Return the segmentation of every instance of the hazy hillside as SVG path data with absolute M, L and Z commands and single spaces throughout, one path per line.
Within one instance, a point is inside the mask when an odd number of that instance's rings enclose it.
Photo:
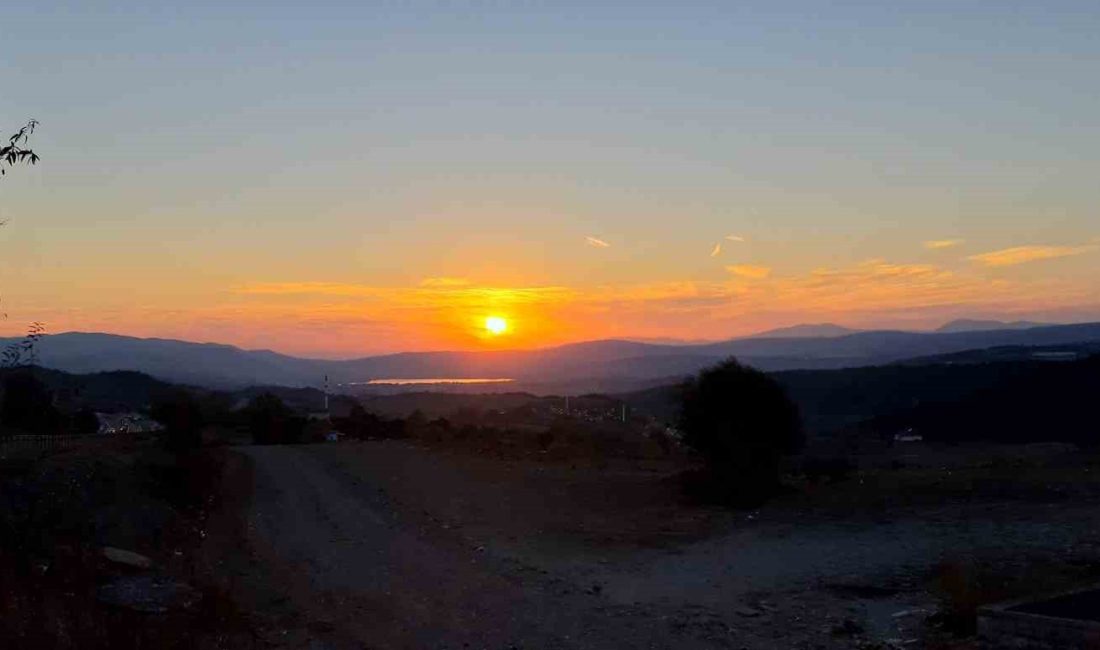
M 316 377 L 323 374 L 314 361 L 287 356 L 268 351 L 246 351 L 233 346 L 209 343 L 197 343 L 166 339 L 147 339 L 107 334 L 73 332 L 42 337 L 37 350 L 40 365 L 73 373 L 88 373 L 119 370 L 139 371 L 168 381 L 218 387 L 273 383 L 289 385 L 305 385 L 317 382 Z M 0 341 L 5 346 L 14 339 Z
M 924 434 L 941 439 L 1081 440 L 1083 427 L 1091 427 L 1094 434 L 1100 437 L 1100 417 L 1087 396 L 1100 391 L 1100 354 L 1069 361 L 1042 361 L 1018 349 L 1005 349 L 987 356 L 981 350 L 959 355 L 965 362 L 911 363 L 830 370 L 803 370 L 772 373 L 799 408 L 809 435 L 816 437 L 859 426 L 868 432 L 886 434 L 907 426 L 920 426 Z M 678 390 L 674 384 L 618 395 L 636 412 L 672 422 L 678 413 Z M 1023 432 L 1024 423 L 1033 430 Z M 1063 428 L 1072 422 L 1072 431 Z
M 1063 363 L 1037 362 L 1002 363 L 951 367 L 957 372 L 965 368 L 965 375 L 975 375 L 964 393 L 923 399 L 911 405 L 888 412 L 866 423 L 862 429 L 871 433 L 888 433 L 910 427 L 929 440 L 957 442 L 978 441 L 1024 443 L 1031 442 L 1068 442 L 1092 447 L 1100 443 L 1100 413 L 1095 406 L 1096 395 L 1100 393 L 1100 355 L 1076 361 Z
M 1009 345 L 1040 346 L 1100 340 L 1100 322 L 1068 325 L 1056 325 L 1014 330 L 930 333 L 892 331 L 870 331 L 830 338 L 799 338 L 741 339 L 690 348 L 695 351 L 714 356 L 737 356 L 750 363 L 759 358 L 782 359 L 793 361 L 833 362 L 835 367 L 862 365 L 876 365 L 914 357 Z M 770 364 L 754 364 L 765 369 L 774 369 L 774 361 Z
M 745 338 L 800 338 L 833 337 L 856 333 L 858 330 L 830 323 L 823 323 L 819 324 L 805 324 L 773 329 L 755 334 Z
M 268 351 L 246 351 L 233 346 L 83 333 L 68 333 L 44 337 L 38 349 L 41 365 L 71 372 L 83 373 L 116 370 L 136 370 L 169 381 L 216 387 L 237 387 L 251 385 L 320 386 L 326 374 L 334 386 L 383 378 L 512 378 L 515 382 L 501 386 L 501 390 L 561 393 L 632 390 L 691 373 L 731 355 L 764 370 L 821 369 L 879 365 L 906 359 L 1001 346 L 1052 346 L 1100 340 L 1100 323 L 982 331 L 922 333 L 893 331 L 870 331 L 834 336 L 744 338 L 698 345 L 663 345 L 626 341 L 594 341 L 537 350 L 477 352 L 414 352 L 336 361 L 297 358 Z
M 1044 326 L 1049 324 L 1029 321 L 1016 321 L 1008 322 L 993 320 L 957 319 L 940 326 L 936 331 L 943 332 L 986 331 L 1008 329 L 1025 329 Z
M 56 400 L 82 407 L 89 407 L 97 411 L 137 411 L 146 409 L 153 403 L 174 393 L 182 388 L 138 372 L 125 371 L 100 372 L 88 374 L 75 374 L 43 368 L 0 369 L 0 381 L 12 373 L 30 372 L 54 393 Z

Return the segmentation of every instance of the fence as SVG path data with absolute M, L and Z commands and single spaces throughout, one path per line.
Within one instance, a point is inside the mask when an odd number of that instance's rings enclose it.
M 82 440 L 87 440 L 90 436 L 82 435 L 49 435 L 20 434 L 7 436 L 0 435 L 0 450 L 4 451 L 15 450 L 43 450 L 67 448 Z

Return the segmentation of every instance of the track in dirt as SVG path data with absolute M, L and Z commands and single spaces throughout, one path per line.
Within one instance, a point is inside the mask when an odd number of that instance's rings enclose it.
M 557 546 L 551 527 L 567 512 L 587 507 L 548 493 L 560 481 L 552 468 L 516 465 L 505 482 L 489 475 L 501 467 L 488 460 L 451 457 L 409 445 L 365 443 L 358 445 L 240 447 L 254 464 L 254 496 L 249 510 L 250 544 L 272 590 L 288 595 L 289 625 L 306 626 L 310 639 L 336 647 L 409 648 L 574 648 L 849 647 L 827 631 L 848 617 L 863 621 L 870 635 L 896 635 L 894 612 L 935 604 L 926 589 L 930 568 L 951 553 L 1056 553 L 1100 531 L 1089 504 L 1052 511 L 1044 504 L 980 504 L 902 515 L 881 522 L 824 520 L 802 521 L 779 507 L 750 522 L 745 514 L 730 515 L 720 535 L 661 548 L 602 547 L 586 553 L 582 544 Z M 518 541 L 509 520 L 518 516 L 529 528 Z M 599 487 L 609 479 L 596 474 L 584 479 Z M 523 542 L 542 540 L 537 553 Z
M 482 647 L 486 648 L 671 647 L 677 643 L 633 612 L 601 603 L 596 594 L 587 593 L 534 571 L 519 570 L 455 539 L 395 510 L 380 489 L 323 461 L 307 447 L 243 447 L 255 466 L 255 489 L 251 515 L 253 533 L 268 562 L 275 562 L 296 603 L 311 615 L 323 618 L 326 642 L 339 647 Z

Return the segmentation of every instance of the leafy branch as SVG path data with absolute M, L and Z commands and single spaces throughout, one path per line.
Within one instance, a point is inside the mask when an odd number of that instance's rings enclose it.
M 46 332 L 44 323 L 36 321 L 30 325 L 25 336 L 20 340 L 9 344 L 0 355 L 0 367 L 11 368 L 28 365 L 37 365 L 37 345 Z
M 37 121 L 32 119 L 9 138 L 7 144 L 0 146 L 0 177 L 6 173 L 5 165 L 9 167 L 19 164 L 36 164 L 40 157 L 32 150 L 24 146 L 28 139 L 38 125 Z

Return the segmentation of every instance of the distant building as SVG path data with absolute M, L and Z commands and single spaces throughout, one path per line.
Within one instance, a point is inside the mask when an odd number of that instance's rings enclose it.
M 1052 361 L 1073 361 L 1078 359 L 1080 355 L 1075 351 L 1037 351 L 1032 353 L 1032 358 L 1039 360 Z
M 140 433 L 160 431 L 164 427 L 159 423 L 140 413 L 132 412 L 122 413 L 95 413 L 99 424 L 98 433 L 103 435 L 126 433 Z
M 914 428 L 910 427 L 895 434 L 893 438 L 894 442 L 910 443 L 923 441 L 923 436 L 915 432 Z

